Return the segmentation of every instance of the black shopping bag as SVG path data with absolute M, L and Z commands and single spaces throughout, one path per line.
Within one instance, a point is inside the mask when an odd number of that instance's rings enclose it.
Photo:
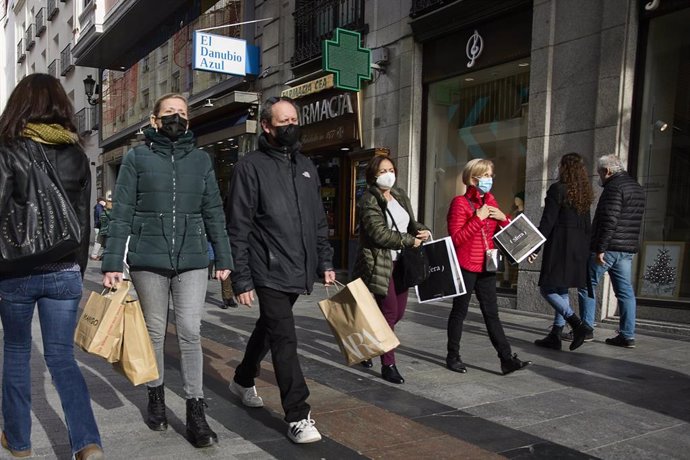
M 520 214 L 505 227 L 500 231 L 494 235 L 494 242 L 506 255 L 510 263 L 515 264 L 520 263 L 544 243 L 546 239 L 537 228 L 524 214 Z
M 416 287 L 417 298 L 420 303 L 455 297 L 466 293 L 466 289 L 464 283 L 454 247 L 450 236 L 423 244 L 429 261 L 429 277 L 423 282 Z

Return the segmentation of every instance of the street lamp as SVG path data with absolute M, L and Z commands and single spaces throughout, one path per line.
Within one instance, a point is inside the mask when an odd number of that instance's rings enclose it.
M 101 100 L 97 97 L 92 99 L 94 92 L 97 94 L 99 93 L 99 88 L 95 81 L 91 75 L 87 75 L 87 77 L 83 80 L 85 93 L 87 97 L 87 100 L 90 105 L 97 105 Z

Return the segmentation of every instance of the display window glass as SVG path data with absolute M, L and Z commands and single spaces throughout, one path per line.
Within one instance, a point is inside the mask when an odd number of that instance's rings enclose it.
M 427 93 L 425 222 L 430 227 L 437 238 L 447 235 L 446 217 L 450 203 L 455 196 L 464 194 L 466 190 L 461 177 L 462 169 L 470 159 L 485 158 L 493 161 L 495 178 L 492 191 L 504 213 L 514 215 L 523 211 L 524 201 L 530 65 L 529 58 L 511 62 L 429 84 Z M 506 271 L 497 278 L 499 287 L 517 289 L 517 267 L 507 267 Z

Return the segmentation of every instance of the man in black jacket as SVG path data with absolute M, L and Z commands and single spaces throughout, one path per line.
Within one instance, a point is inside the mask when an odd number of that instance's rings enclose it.
M 309 393 L 298 359 L 296 334 L 292 308 L 299 295 L 311 293 L 317 273 L 323 275 L 326 285 L 336 280 L 332 264 L 332 249 L 327 239 L 327 223 L 321 199 L 318 173 L 313 163 L 300 153 L 298 116 L 295 104 L 289 98 L 270 98 L 263 106 L 260 116 L 262 132 L 259 138 L 259 150 L 249 153 L 236 164 L 226 211 L 228 232 L 235 261 L 235 270 L 232 274 L 233 288 L 241 305 L 252 306 L 255 291 L 259 302 L 260 316 L 249 340 L 243 360 L 237 368 L 229 389 L 248 407 L 263 407 L 263 402 L 256 392 L 254 380 L 259 374 L 260 363 L 270 349 L 286 421 L 289 425 L 288 436 L 295 443 L 315 442 L 322 439 L 310 416 L 310 406 L 306 403 Z
M 606 344 L 628 348 L 635 348 L 635 329 L 636 299 L 632 284 L 632 261 L 634 254 L 639 251 L 639 239 L 645 204 L 645 196 L 643 188 L 625 171 L 620 158 L 614 155 L 605 155 L 598 160 L 598 171 L 604 190 L 599 200 L 592 225 L 591 254 L 589 262 L 589 274 L 592 286 L 591 295 L 605 272 L 609 273 L 612 286 L 618 302 L 620 319 L 619 334 L 612 338 L 606 339 Z M 595 310 L 595 298 L 589 296 L 589 289 L 579 289 L 580 313 L 584 321 L 593 327 Z

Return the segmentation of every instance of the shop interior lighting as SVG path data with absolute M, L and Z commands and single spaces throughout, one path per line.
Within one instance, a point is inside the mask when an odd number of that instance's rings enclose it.
M 518 66 L 521 67 L 526 67 L 530 65 L 528 62 L 522 62 L 524 63 L 519 63 Z
M 667 123 L 662 120 L 657 120 L 654 124 L 655 129 L 660 130 L 658 131 L 663 132 L 667 130 L 669 126 Z

